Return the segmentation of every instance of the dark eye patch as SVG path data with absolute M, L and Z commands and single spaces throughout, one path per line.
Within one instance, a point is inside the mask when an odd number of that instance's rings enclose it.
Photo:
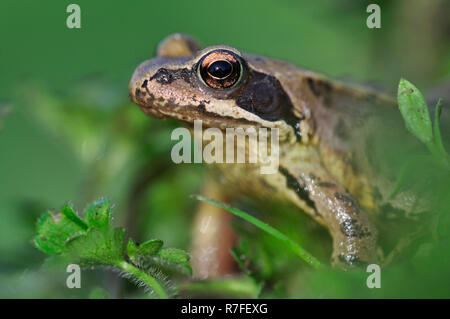
M 250 71 L 248 83 L 239 93 L 236 99 L 236 104 L 243 109 L 252 113 L 265 120 L 270 121 L 284 120 L 288 124 L 292 126 L 298 138 L 300 138 L 299 122 L 302 120 L 295 116 L 293 112 L 294 107 L 289 97 L 282 87 L 278 79 L 270 75 L 254 71 Z

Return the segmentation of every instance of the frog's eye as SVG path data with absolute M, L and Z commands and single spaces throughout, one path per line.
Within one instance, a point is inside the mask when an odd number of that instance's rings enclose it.
M 204 83 L 212 88 L 219 89 L 230 88 L 238 82 L 242 74 L 242 66 L 240 58 L 232 52 L 227 50 L 215 50 L 206 54 L 200 61 L 198 65 L 198 73 Z

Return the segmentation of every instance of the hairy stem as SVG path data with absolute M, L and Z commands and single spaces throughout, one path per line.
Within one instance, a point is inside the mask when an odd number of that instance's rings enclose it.
M 142 281 L 155 291 L 159 298 L 164 299 L 168 299 L 169 297 L 168 295 L 158 281 L 153 277 L 149 275 L 140 269 L 129 263 L 125 261 L 123 261 L 115 265 L 124 271 L 131 274 Z

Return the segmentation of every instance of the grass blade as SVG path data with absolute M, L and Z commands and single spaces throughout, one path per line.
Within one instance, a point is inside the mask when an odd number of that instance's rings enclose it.
M 435 114 L 433 126 L 434 140 L 435 146 L 437 147 L 438 151 L 442 157 L 444 162 L 448 161 L 447 160 L 447 154 L 444 147 L 440 131 L 439 120 L 441 112 L 442 104 L 442 99 L 439 99 L 436 105 L 435 110 Z

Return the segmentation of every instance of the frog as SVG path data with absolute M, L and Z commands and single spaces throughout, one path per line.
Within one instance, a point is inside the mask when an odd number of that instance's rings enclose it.
M 395 99 L 388 94 L 363 86 L 331 79 L 324 75 L 278 59 L 248 54 L 228 45 L 214 45 L 203 48 L 193 37 L 177 33 L 169 36 L 159 43 L 155 57 L 141 63 L 134 72 L 129 83 L 129 93 L 132 100 L 148 116 L 163 119 L 176 119 L 191 127 L 196 120 L 202 120 L 203 126 L 225 130 L 229 128 L 264 128 L 277 130 L 279 141 L 279 167 L 273 174 L 260 174 L 259 164 L 213 164 L 221 177 L 213 178 L 220 182 L 226 193 L 236 193 L 240 196 L 254 196 L 263 201 L 267 198 L 288 202 L 328 230 L 332 240 L 331 266 L 345 269 L 375 263 L 382 263 L 385 255 L 380 247 L 377 220 L 385 209 L 407 214 L 422 210 L 414 194 L 404 192 L 391 197 L 395 184 L 391 164 L 383 163 L 373 150 L 390 139 L 398 138 L 403 146 L 413 144 L 404 127 Z M 391 149 L 385 155 L 401 151 Z M 398 128 L 395 134 L 389 128 Z

